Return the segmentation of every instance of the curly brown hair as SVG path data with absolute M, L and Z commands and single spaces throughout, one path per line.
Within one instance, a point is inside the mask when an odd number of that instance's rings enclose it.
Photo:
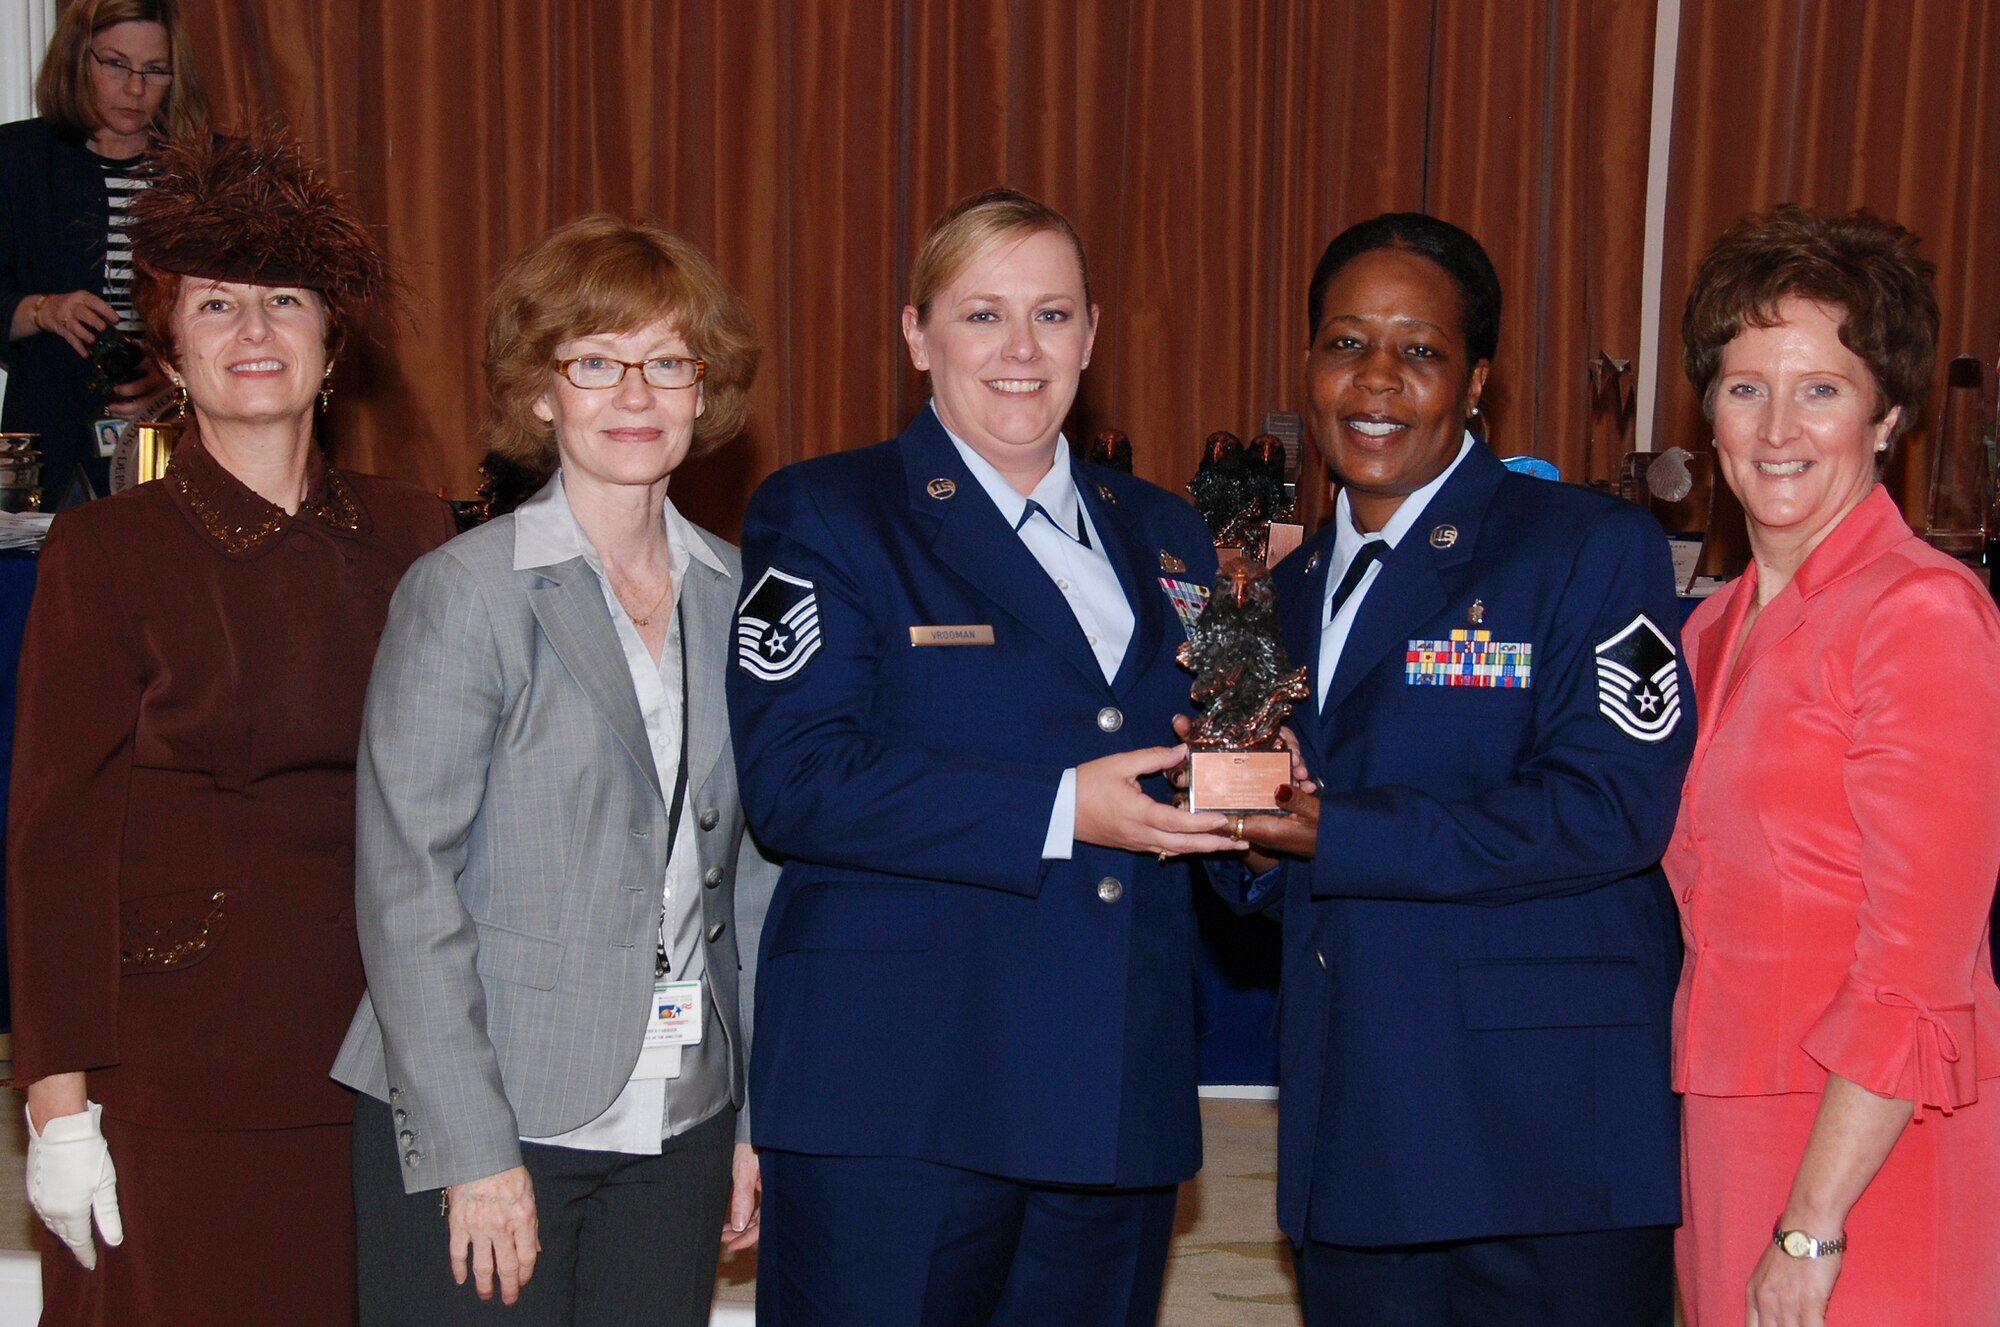
M 1769 213 L 1745 216 L 1724 232 L 1703 260 L 1693 280 L 1682 323 L 1684 369 L 1711 420 L 1724 349 L 1746 327 L 1776 326 L 1778 305 L 1786 297 L 1799 297 L 1840 311 L 1839 340 L 1867 364 L 1876 385 L 1875 421 L 1901 407 L 1891 439 L 1913 426 L 1932 382 L 1940 320 L 1932 263 L 1916 255 L 1919 238 L 1901 226 L 1863 209 L 1836 215 L 1785 203 Z
M 556 372 L 556 349 L 562 342 L 585 336 L 636 330 L 661 319 L 669 320 L 706 368 L 700 384 L 705 408 L 695 422 L 692 455 L 703 455 L 722 446 L 743 429 L 760 352 L 755 325 L 745 305 L 698 246 L 657 224 L 597 213 L 562 224 L 500 269 L 489 296 L 485 330 L 488 413 L 481 433 L 489 446 L 509 459 L 546 473 L 558 458 L 553 426 L 535 416 L 533 405 L 547 391 Z
M 60 137 L 70 142 L 84 143 L 100 126 L 88 70 L 91 39 L 106 29 L 124 22 L 160 23 L 166 33 L 173 77 L 152 127 L 163 138 L 187 137 L 200 131 L 208 119 L 208 105 L 179 8 L 173 0 L 72 0 L 59 16 L 35 84 L 36 109 Z

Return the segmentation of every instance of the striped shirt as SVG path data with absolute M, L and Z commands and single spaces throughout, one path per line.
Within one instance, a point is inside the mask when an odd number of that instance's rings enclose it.
M 120 326 L 124 331 L 136 333 L 140 327 L 132 303 L 133 262 L 131 245 L 126 232 L 131 200 L 151 182 L 142 174 L 144 157 L 116 161 L 100 157 L 96 159 L 104 174 L 109 203 L 103 296 L 117 314 Z

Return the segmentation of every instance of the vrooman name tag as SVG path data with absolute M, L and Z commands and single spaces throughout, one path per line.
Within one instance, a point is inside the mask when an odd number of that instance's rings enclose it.
M 986 624 L 968 624 L 964 625 L 934 625 L 910 626 L 909 631 L 912 646 L 990 646 L 996 643 L 993 628 Z

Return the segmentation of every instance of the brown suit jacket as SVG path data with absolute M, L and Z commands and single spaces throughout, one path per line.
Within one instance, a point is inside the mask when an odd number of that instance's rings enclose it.
M 363 985 L 353 917 L 354 761 L 365 685 L 392 591 L 409 563 L 453 533 L 448 510 L 408 484 L 325 469 L 314 456 L 306 506 L 290 517 L 244 488 L 190 438 L 164 480 L 60 515 L 45 544 L 22 656 L 8 841 L 8 935 L 16 1070 L 22 1081 L 82 1069 L 108 1114 L 143 1124 L 191 1128 L 261 1128 L 347 1121 L 353 1099 L 326 1076 Z

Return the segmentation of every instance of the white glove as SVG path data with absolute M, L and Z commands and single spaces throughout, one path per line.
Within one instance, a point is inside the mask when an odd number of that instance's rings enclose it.
M 124 1237 L 116 1190 L 116 1173 L 100 1126 L 101 1106 L 88 1102 L 86 1111 L 52 1118 L 38 1135 L 29 1116 L 25 1174 L 28 1201 L 39 1218 L 68 1247 L 86 1270 L 94 1270 L 99 1256 L 90 1232 L 93 1214 L 106 1246 L 118 1246 Z

